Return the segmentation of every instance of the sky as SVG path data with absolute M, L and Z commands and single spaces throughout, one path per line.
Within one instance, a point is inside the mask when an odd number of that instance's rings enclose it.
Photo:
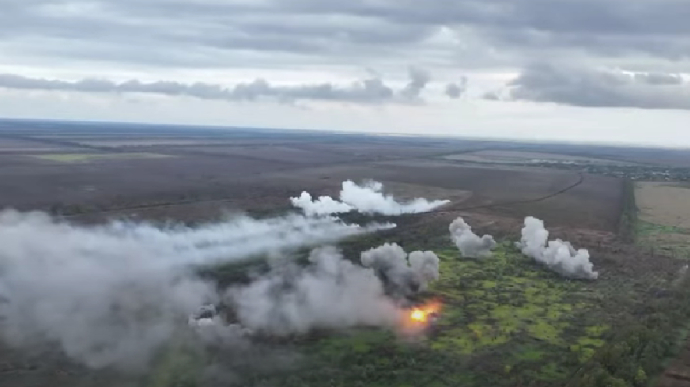
M 690 0 L 363 0 L 333 1 L 317 0 L 1 0 L 0 5 L 0 117 L 141 122 L 274 128 L 316 129 L 360 132 L 627 143 L 690 147 Z

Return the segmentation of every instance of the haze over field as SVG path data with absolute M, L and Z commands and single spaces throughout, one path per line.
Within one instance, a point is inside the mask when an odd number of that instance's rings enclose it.
M 312 1 L 196 1 L 190 4 L 168 0 L 116 1 L 41 0 L 37 1 L 5 0 L 0 21 L 7 33 L 0 45 L 0 116 L 14 117 L 156 122 L 397 133 L 645 143 L 690 147 L 690 134 L 685 130 L 690 108 L 688 87 L 690 30 L 684 17 L 690 8 L 686 2 L 671 0 L 568 0 L 562 1 L 528 0 L 515 3 L 495 0 L 405 2 L 357 0 L 346 4 Z

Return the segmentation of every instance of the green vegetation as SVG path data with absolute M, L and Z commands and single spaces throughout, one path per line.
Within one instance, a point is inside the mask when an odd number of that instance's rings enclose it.
M 687 322 L 690 317 L 690 281 L 685 280 L 677 283 L 676 287 L 671 290 L 669 296 L 647 304 L 645 314 L 629 319 L 627 326 L 615 334 L 608 341 L 575 376 L 568 386 L 576 387 L 645 386 L 649 384 L 650 377 L 662 373 L 667 360 L 679 354 L 680 345 L 687 337 Z
M 672 226 L 666 226 L 639 220 L 636 226 L 636 241 L 639 246 L 646 247 L 656 254 L 664 254 L 675 258 L 690 259 L 690 245 L 686 243 L 682 243 L 683 238 L 679 241 L 673 238 L 677 236 L 683 237 L 690 242 L 690 230 L 683 228 Z
M 657 296 L 637 303 L 632 299 L 625 299 L 618 294 L 614 296 L 629 308 L 638 312 L 633 315 L 626 314 L 616 323 L 620 328 L 607 334 L 605 329 L 587 329 L 590 335 L 601 334 L 605 340 L 582 339 L 572 348 L 577 349 L 585 343 L 594 344 L 600 349 L 591 352 L 581 368 L 566 386 L 573 387 L 647 386 L 654 385 L 654 377 L 661 374 L 670 359 L 676 356 L 688 335 L 688 320 L 690 316 L 690 282 L 683 276 L 677 278 Z M 664 237 L 675 234 L 687 234 L 688 231 L 677 227 L 663 226 L 639 220 L 634 202 L 634 188 L 626 182 L 624 203 L 619 233 L 624 240 L 655 249 L 661 249 L 668 253 L 672 249 L 679 249 L 687 251 L 687 247 L 664 242 Z M 622 293 L 622 288 L 616 290 Z
M 667 360 L 676 353 L 679 342 L 685 337 L 690 308 L 686 282 L 661 280 L 656 275 L 633 277 L 617 276 L 594 282 L 567 280 L 522 255 L 509 241 L 499 243 L 493 258 L 481 260 L 463 259 L 445 236 L 445 224 L 429 223 L 423 227 L 405 225 L 394 231 L 367 235 L 344 242 L 341 246 L 346 256 L 357 260 L 360 251 L 396 237 L 406 241 L 405 250 L 434 249 L 441 260 L 441 277 L 419 298 L 441 300 L 443 305 L 439 321 L 426 337 L 420 340 L 404 340 L 389 331 L 373 329 L 357 329 L 344 333 L 318 332 L 280 342 L 303 356 L 295 368 L 271 372 L 250 372 L 242 375 L 242 386 L 277 385 L 286 387 L 333 386 L 510 386 L 644 386 L 661 372 Z M 243 281 L 247 272 L 266 270 L 259 260 L 243 265 L 210 269 L 204 274 L 221 282 L 221 286 Z M 150 379 L 168 381 L 154 386 L 185 386 L 171 380 L 190 380 L 189 373 L 182 372 L 181 376 Z M 164 364 L 183 364 L 182 360 L 166 360 L 157 368 L 159 372 L 170 373 Z M 664 290 L 650 296 L 649 288 L 652 284 Z M 188 359 L 186 364 L 198 364 Z
M 434 348 L 470 354 L 478 350 L 507 343 L 517 336 L 526 335 L 541 342 L 553 345 L 563 345 L 563 332 L 569 328 L 569 320 L 581 305 L 569 298 L 569 294 L 577 289 L 578 283 L 564 281 L 536 266 L 506 245 L 502 245 L 491 260 L 479 261 L 459 259 L 457 251 L 446 251 L 439 253 L 442 263 L 440 280 L 432 288 L 447 300 L 448 312 L 440 322 L 440 326 L 450 328 L 438 335 L 433 344 Z
M 410 343 L 395 337 L 394 333 L 377 330 L 357 330 L 345 336 L 340 335 L 306 339 L 299 345 L 308 356 L 301 371 L 264 377 L 253 382 L 271 384 L 280 381 L 282 386 L 414 386 L 421 385 L 444 386 L 513 386 L 528 381 L 536 386 L 565 381 L 605 343 L 603 336 L 610 328 L 605 325 L 590 323 L 586 314 L 592 312 L 588 293 L 581 291 L 587 283 L 566 280 L 525 258 L 509 243 L 502 243 L 493 258 L 484 260 L 462 259 L 456 249 L 437 250 L 441 263 L 441 276 L 424 297 L 442 300 L 444 304 L 440 320 L 427 338 L 421 342 Z
M 34 155 L 32 156 L 43 160 L 66 163 L 78 163 L 101 160 L 116 160 L 139 159 L 151 159 L 168 158 L 174 156 L 160 154 L 141 152 L 136 153 L 85 153 L 63 154 L 48 154 Z

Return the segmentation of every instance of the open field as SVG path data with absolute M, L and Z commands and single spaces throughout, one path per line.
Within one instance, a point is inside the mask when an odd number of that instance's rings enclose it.
M 638 244 L 681 258 L 690 259 L 690 189 L 686 184 L 672 183 L 638 182 L 636 186 L 636 200 L 639 211 L 639 219 L 637 231 L 637 240 Z
M 652 162 L 659 151 L 608 147 L 373 136 L 302 132 L 75 123 L 0 121 L 0 202 L 5 207 L 46 211 L 79 223 L 97 223 L 121 217 L 159 222 L 175 221 L 192 225 L 221 218 L 227 212 L 244 211 L 261 216 L 290 212 L 289 198 L 307 190 L 313 195 L 338 195 L 343 180 L 378 180 L 397 198 L 449 199 L 452 203 L 433 213 L 380 219 L 397 222 L 397 229 L 346 240 L 340 246 L 346 259 L 358 262 L 360 252 L 387 242 L 397 242 L 407 250 L 434 250 L 441 259 L 441 276 L 419 299 L 440 299 L 444 305 L 437 328 L 421 342 L 403 342 L 384 329 L 356 329 L 346 332 L 313 332 L 270 342 L 257 353 L 246 354 L 281 367 L 235 369 L 210 383 L 207 374 L 210 364 L 238 364 L 221 349 L 208 352 L 188 343 L 184 337 L 167 347 L 144 377 L 110 371 L 95 371 L 73 363 L 53 347 L 24 352 L 0 345 L 0 386 L 10 387 L 50 384 L 55 387 L 126 386 L 138 387 L 209 386 L 477 386 L 615 386 L 618 379 L 639 387 L 651 382 L 674 355 L 683 332 L 680 321 L 688 318 L 684 286 L 678 271 L 684 264 L 681 246 L 690 244 L 686 189 L 677 185 L 639 183 L 630 203 L 628 196 L 630 184 L 623 179 L 569 170 L 503 165 L 459 163 L 444 156 L 563 160 L 622 163 Z M 553 238 L 563 238 L 589 250 L 600 279 L 592 282 L 567 280 L 522 255 L 512 242 L 518 241 L 523 218 L 529 214 L 545 220 Z M 459 215 L 468 220 L 478 234 L 491 233 L 501 242 L 492 259 L 463 260 L 448 238 L 448 224 Z M 267 266 L 264 261 L 254 265 L 213 267 L 207 275 L 223 287 L 246 279 Z M 658 159 L 682 164 L 684 152 L 676 151 Z M 637 242 L 620 237 L 624 217 Z M 626 367 L 611 363 L 613 358 L 626 359 Z M 358 216 L 355 221 L 370 221 L 370 217 Z M 597 374 L 597 382 L 586 379 Z
M 637 200 L 638 206 L 641 212 L 641 218 L 648 222 L 671 227 L 686 228 L 690 228 L 690 185 L 669 183 L 657 183 L 639 182 L 637 185 Z

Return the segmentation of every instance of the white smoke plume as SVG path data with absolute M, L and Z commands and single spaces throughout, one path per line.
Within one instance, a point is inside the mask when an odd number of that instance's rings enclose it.
M 438 279 L 439 275 L 439 258 L 432 251 L 415 251 L 408 255 L 402 247 L 394 243 L 392 244 L 387 243 L 377 248 L 373 248 L 360 254 L 363 266 L 374 269 L 383 279 L 388 287 L 389 293 L 405 296 L 424 290 L 431 281 Z
M 525 219 L 521 240 L 519 246 L 524 254 L 547 266 L 552 270 L 568 278 L 593 280 L 598 278 L 598 273 L 593 270 L 593 265 L 590 261 L 590 256 L 588 250 L 584 249 L 576 250 L 570 242 L 564 241 L 559 239 L 548 241 L 549 232 L 546 229 L 542 220 L 530 216 Z
M 298 333 L 304 333 L 316 328 L 337 329 L 358 326 L 383 326 L 394 327 L 400 320 L 401 312 L 392 300 L 385 295 L 383 284 L 372 270 L 358 266 L 344 259 L 338 250 L 331 246 L 313 250 L 309 258 L 311 264 L 304 269 L 293 265 L 276 270 L 244 287 L 230 290 L 229 295 L 236 308 L 237 315 L 241 324 L 255 331 L 276 335 L 286 335 Z
M 0 215 L 0 337 L 17 346 L 37 343 L 57 343 L 67 355 L 92 367 L 116 366 L 126 368 L 144 367 L 156 349 L 171 337 L 179 326 L 186 326 L 188 315 L 203 304 L 216 301 L 217 295 L 214 286 L 196 277 L 194 265 L 244 260 L 260 254 L 271 253 L 312 244 L 331 242 L 353 235 L 377 229 L 382 226 L 368 228 L 346 225 L 331 218 L 307 218 L 299 216 L 261 220 L 239 217 L 219 223 L 198 227 L 159 228 L 152 225 L 120 222 L 101 226 L 79 226 L 57 221 L 45 214 L 4 211 Z
M 463 257 L 470 258 L 486 258 L 492 255 L 492 250 L 496 247 L 496 243 L 493 237 L 489 235 L 485 235 L 480 237 L 473 232 L 470 226 L 466 223 L 461 216 L 450 224 L 449 229 L 452 239 L 461 253 Z
M 450 202 L 446 200 L 438 200 L 430 201 L 419 197 L 406 203 L 400 203 L 391 195 L 383 194 L 383 184 L 375 181 L 369 181 L 360 186 L 350 180 L 342 182 L 342 189 L 340 193 L 340 202 L 324 195 L 314 202 L 309 193 L 305 192 L 298 198 L 291 198 L 292 205 L 301 209 L 308 215 L 324 215 L 349 212 L 353 210 L 366 214 L 379 214 L 391 216 L 413 213 L 429 212 Z
M 344 213 L 354 210 L 354 207 L 342 202 L 335 200 L 329 196 L 320 196 L 317 200 L 313 200 L 311 195 L 307 192 L 302 192 L 301 196 L 296 198 L 294 197 L 290 199 L 294 207 L 301 208 L 307 216 L 311 216 Z

